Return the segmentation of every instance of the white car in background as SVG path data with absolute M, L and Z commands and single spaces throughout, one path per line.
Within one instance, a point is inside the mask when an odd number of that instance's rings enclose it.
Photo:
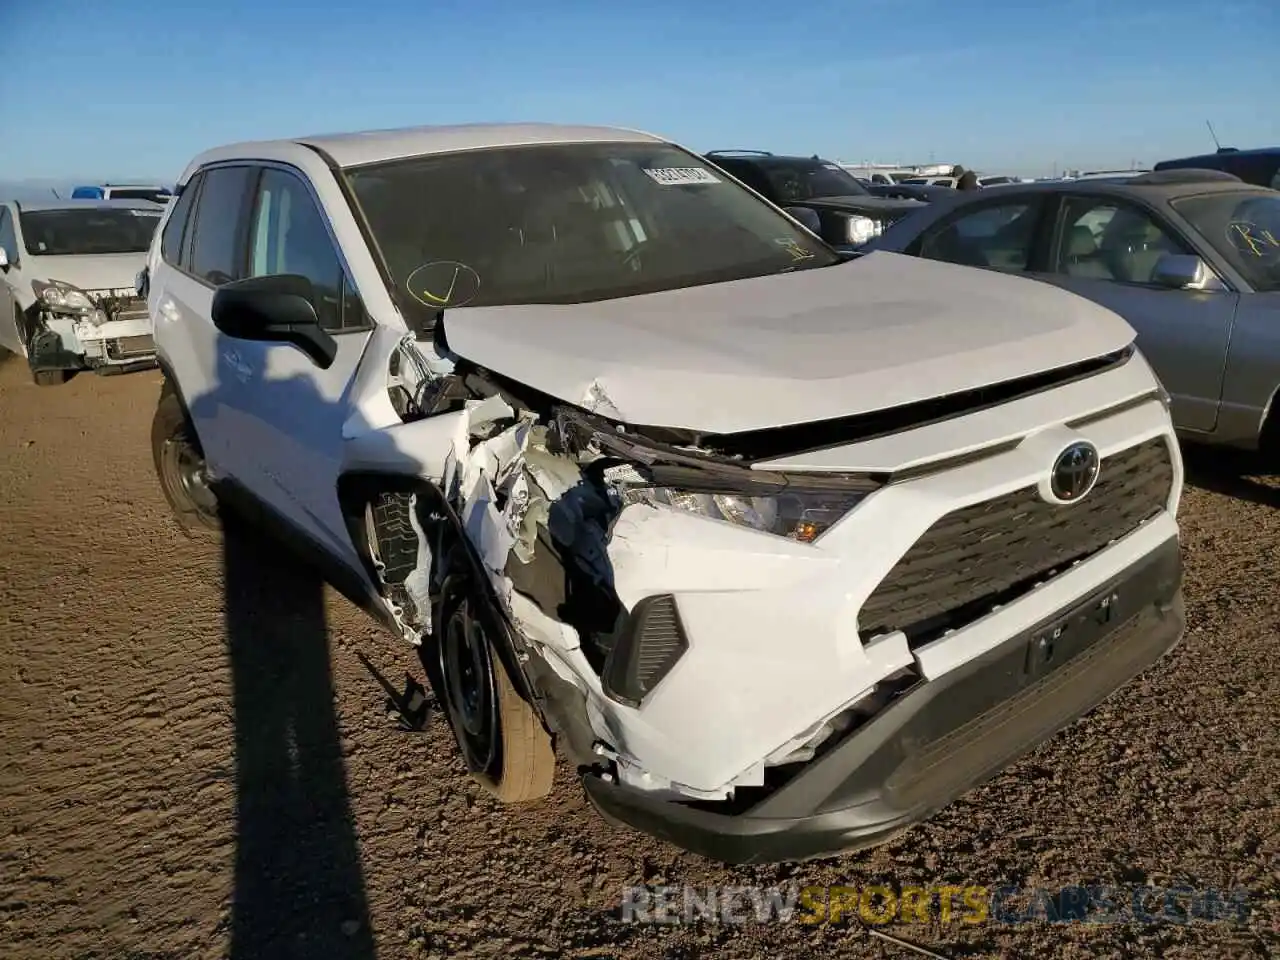
M 146 305 L 135 289 L 135 277 L 145 264 L 147 252 L 164 208 L 144 200 L 63 200 L 38 203 L 0 202 L 0 347 L 25 357 L 39 386 L 62 383 L 71 372 L 87 368 L 103 373 L 120 372 L 154 366 L 154 348 Z
M 1183 471 L 1165 400 L 1126 323 L 1107 310 L 1043 284 L 890 254 L 847 260 L 777 208 L 689 151 L 651 135 L 616 129 L 528 124 L 426 128 L 229 145 L 197 156 L 184 173 L 139 285 L 147 289 L 164 381 L 151 436 L 161 486 L 185 528 L 200 533 L 238 510 L 290 542 L 417 650 L 474 778 L 506 802 L 534 800 L 551 790 L 556 745 L 604 815 L 721 861 L 792 860 L 866 847 L 898 835 L 1088 710 L 1175 645 L 1183 631 L 1177 511 Z

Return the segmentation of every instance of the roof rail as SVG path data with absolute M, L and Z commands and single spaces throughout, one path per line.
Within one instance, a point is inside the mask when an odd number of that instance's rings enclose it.
M 722 156 L 737 155 L 760 156 L 773 156 L 772 152 L 758 150 L 742 149 L 723 149 L 708 151 L 703 156 Z
M 1190 168 L 1173 168 L 1141 174 L 1130 178 L 1126 182 L 1131 185 L 1172 185 L 1217 182 L 1242 182 L 1239 177 L 1225 171 L 1212 169 Z

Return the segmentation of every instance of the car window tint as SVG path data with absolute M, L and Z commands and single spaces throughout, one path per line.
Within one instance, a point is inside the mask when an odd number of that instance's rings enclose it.
M 1056 253 L 1052 271 L 1069 276 L 1132 283 L 1150 283 L 1157 263 L 1165 254 L 1179 254 L 1191 252 L 1141 209 L 1109 199 L 1077 197 L 1066 200 L 1059 221 L 1055 246 Z
M 182 265 L 182 244 L 187 223 L 189 219 L 202 175 L 197 173 L 185 187 L 178 198 L 162 234 L 161 251 L 164 260 L 176 265 Z
M 205 180 L 198 203 L 190 268 L 191 272 L 212 284 L 219 285 L 242 278 L 244 258 L 244 214 L 253 168 L 246 166 L 213 168 L 205 172 Z
M 331 331 L 367 326 L 367 320 L 351 285 L 345 278 L 341 263 L 322 214 L 303 180 L 293 174 L 277 169 L 266 169 L 261 179 L 251 230 L 249 276 L 290 274 L 304 276 L 312 282 L 314 305 L 322 328 Z
M 0 212 L 0 245 L 5 251 L 11 263 L 17 261 L 20 255 L 17 243 L 13 217 L 7 208 L 2 208 Z
M 966 265 L 990 268 L 1008 272 L 1024 271 L 1028 268 L 1035 237 L 1035 230 L 1039 205 L 1031 201 L 987 205 L 939 225 L 923 236 L 919 255 L 925 258 Z

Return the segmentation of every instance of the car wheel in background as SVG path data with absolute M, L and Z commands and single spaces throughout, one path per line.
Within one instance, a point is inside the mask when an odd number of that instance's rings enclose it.
M 178 395 L 166 381 L 161 393 L 152 425 L 151 436 L 154 464 L 162 490 L 174 513 L 175 518 L 185 534 L 191 538 L 207 537 L 222 530 L 217 499 L 208 480 L 206 466 L 199 441 Z

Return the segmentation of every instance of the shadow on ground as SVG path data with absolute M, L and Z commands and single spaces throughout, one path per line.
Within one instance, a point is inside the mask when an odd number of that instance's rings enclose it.
M 1274 463 L 1266 462 L 1258 455 L 1241 451 L 1186 445 L 1183 449 L 1187 483 L 1196 487 L 1266 506 L 1280 507 L 1280 471 Z
M 350 807 L 337 722 L 320 576 L 281 547 L 233 518 L 226 519 L 224 536 L 225 616 L 233 685 L 237 779 L 237 837 L 230 955 L 231 959 L 300 957 L 362 960 L 375 955 L 354 821 Z

